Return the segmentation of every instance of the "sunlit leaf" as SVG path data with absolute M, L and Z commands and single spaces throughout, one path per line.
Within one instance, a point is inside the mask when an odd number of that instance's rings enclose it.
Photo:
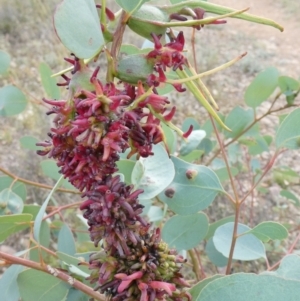
M 208 232 L 205 238 L 207 240 L 211 238 L 214 234 L 217 228 L 221 227 L 220 226 L 230 222 L 233 222 L 234 220 L 234 216 L 230 216 L 222 219 L 220 219 L 215 222 L 210 224 L 209 227 Z
M 176 248 L 178 251 L 183 250 L 187 250 L 191 249 L 199 244 L 205 237 L 207 233 L 208 229 L 208 220 L 207 216 L 203 213 L 199 213 L 191 215 L 179 215 L 171 217 L 165 224 L 162 231 L 162 237 L 165 242 L 172 248 Z M 197 228 L 197 231 L 193 230 Z
M 145 191 L 138 197 L 141 199 L 151 199 L 159 194 L 164 188 L 170 184 L 174 177 L 175 172 L 173 162 L 169 158 L 168 154 L 163 146 L 159 144 L 153 146 L 154 155 L 146 158 L 140 158 L 136 163 L 132 172 L 132 182 L 135 186 L 136 189 L 142 189 Z
M 171 156 L 172 161 L 174 164 L 176 173 L 174 179 L 163 192 L 159 194 L 159 199 L 167 204 L 169 208 L 178 214 L 185 215 L 193 214 L 198 211 L 207 208 L 213 201 L 218 194 L 218 193 L 223 192 L 223 188 L 216 174 L 210 169 L 204 166 L 188 163 L 175 157 Z
M 184 140 L 183 142 L 180 149 L 180 155 L 182 155 L 184 156 L 188 154 L 192 151 L 196 149 L 201 142 L 205 137 L 206 136 L 206 132 L 202 130 L 193 130 L 192 132 L 187 139 L 186 143 Z
M 212 237 L 207 242 L 205 247 L 205 251 L 209 259 L 215 266 L 220 267 L 224 267 L 226 266 L 228 262 L 228 258 L 227 258 L 215 248 Z
M 57 7 L 54 16 L 54 24 L 57 35 L 68 50 L 73 53 L 79 58 L 86 59 L 93 57 L 99 52 L 104 44 L 104 39 L 102 33 L 98 14 L 94 0 L 63 0 Z
M 233 255 L 233 259 L 240 260 L 245 260 L 245 261 L 258 259 L 264 257 L 265 257 L 265 248 L 261 241 L 252 234 L 247 234 L 237 238 L 235 246 Z M 229 256 L 231 245 L 234 226 L 234 222 L 230 222 L 219 227 L 215 232 L 213 239 L 214 244 L 217 250 L 223 254 L 227 259 Z M 247 226 L 242 224 L 238 224 L 237 231 L 237 235 L 247 232 L 252 229 Z
M 288 237 L 288 232 L 286 228 L 280 224 L 276 222 L 272 222 L 266 221 L 268 222 L 263 222 L 254 227 L 249 233 L 250 233 L 254 234 L 257 238 L 264 242 L 268 242 L 270 240 L 277 240 L 275 239 L 282 240 Z

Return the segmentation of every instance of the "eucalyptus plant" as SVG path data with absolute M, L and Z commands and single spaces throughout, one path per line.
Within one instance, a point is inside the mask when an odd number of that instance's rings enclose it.
M 27 249 L 16 255 L 0 252 L 1 264 L 9 266 L 0 280 L 0 289 L 4 294 L 4 301 L 61 300 L 111 300 L 115 301 L 194 300 L 204 301 L 215 300 L 266 300 L 297 300 L 300 293 L 299 256 L 293 253 L 300 234 L 277 262 L 270 264 L 265 248 L 272 248 L 270 241 L 280 242 L 288 237 L 288 227 L 277 222 L 265 220 L 255 224 L 253 204 L 255 190 L 263 194 L 260 186 L 278 158 L 289 150 L 299 148 L 300 127 L 298 126 L 300 114 L 297 99 L 300 89 L 300 81 L 286 76 L 281 76 L 276 68 L 271 67 L 259 73 L 245 91 L 245 107 L 235 106 L 226 117 L 201 78 L 224 70 L 244 58 L 245 53 L 213 69 L 198 74 L 194 43 L 187 45 L 185 37 L 186 27 L 195 35 L 204 27 L 222 26 L 232 18 L 267 25 L 283 31 L 282 27 L 274 21 L 246 13 L 247 9 L 237 10 L 198 0 L 183 1 L 170 0 L 169 5 L 159 6 L 145 0 L 115 0 L 121 10 L 114 12 L 110 7 L 113 1 L 75 0 L 64 0 L 56 6 L 54 17 L 54 29 L 62 44 L 68 49 L 70 56 L 65 59 L 71 66 L 52 75 L 48 66 L 43 63 L 40 68 L 42 81 L 47 95 L 42 101 L 50 107 L 47 114 L 52 116 L 53 124 L 45 141 L 39 142 L 27 137 L 20 142 L 37 150 L 37 154 L 46 157 L 42 169 L 57 181 L 41 206 L 26 204 L 26 184 L 48 188 L 40 184 L 19 178 L 3 168 L 0 189 L 0 238 L 2 243 L 13 234 L 28 229 L 31 241 Z M 170 101 L 169 93 L 186 95 L 187 101 L 201 104 L 207 112 L 208 119 L 200 125 L 200 118 L 188 118 L 180 125 L 173 122 L 177 107 Z M 20 90 L 12 85 L 0 89 L 0 115 L 5 117 L 21 113 L 25 109 L 27 100 Z M 290 108 L 289 113 L 282 116 L 274 137 L 262 134 L 260 128 L 261 119 Z M 259 274 L 235 272 L 235 263 L 255 260 L 266 265 L 266 270 Z M 218 207 L 217 198 L 228 202 L 234 214 L 212 221 L 209 211 Z M 56 192 L 79 194 L 83 200 L 60 205 L 52 200 Z M 127 31 L 146 40 L 143 46 L 126 44 L 124 35 Z M 300 206 L 296 193 L 282 188 L 281 195 Z M 9 56 L 4 52 L 0 52 L 2 74 L 9 68 Z M 262 167 L 258 156 L 268 151 L 269 161 Z M 258 106 L 271 99 L 270 105 L 263 114 Z M 292 176 L 293 170 L 281 168 L 276 171 Z M 240 188 L 240 178 L 245 178 L 247 190 Z M 64 80 L 56 85 L 57 76 Z M 217 273 L 212 272 L 212 266 L 218 267 Z M 251 213 L 244 215 L 246 206 Z

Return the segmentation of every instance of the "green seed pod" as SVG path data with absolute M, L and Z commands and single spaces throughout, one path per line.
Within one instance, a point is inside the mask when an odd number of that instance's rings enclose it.
M 116 72 L 115 76 L 121 80 L 127 83 L 136 85 L 139 81 L 146 82 L 146 81 L 148 77 L 153 71 L 153 63 L 146 59 L 145 55 L 141 54 L 133 54 L 135 55 L 131 55 L 119 60 L 117 65 L 116 68 Z
M 143 4 L 140 9 L 134 12 L 129 19 L 127 23 L 131 30 L 132 30 L 139 35 L 147 39 L 152 40 L 151 33 L 164 36 L 167 28 L 159 25 L 159 22 L 169 22 L 169 15 L 165 12 L 157 7 L 150 5 Z

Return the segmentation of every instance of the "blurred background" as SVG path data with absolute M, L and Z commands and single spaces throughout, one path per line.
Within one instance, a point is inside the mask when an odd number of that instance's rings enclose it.
M 27 109 L 21 114 L 11 117 L 0 117 L 0 166 L 14 174 L 20 177 L 51 185 L 54 182 L 43 174 L 39 163 L 42 159 L 33 150 L 23 149 L 19 139 L 25 135 L 35 136 L 40 142 L 45 139 L 50 123 L 50 118 L 45 117 L 46 108 L 41 101 L 45 94 L 38 69 L 41 62 L 45 62 L 50 66 L 54 73 L 69 66 L 62 58 L 69 56 L 68 51 L 61 45 L 53 30 L 52 17 L 55 7 L 59 0 L 0 0 L 0 49 L 9 53 L 11 57 L 10 74 L 5 77 L 0 77 L 0 87 L 9 84 L 15 85 L 25 93 L 29 101 Z M 267 67 L 272 66 L 278 68 L 281 74 L 296 78 L 300 78 L 300 2 L 288 0 L 215 0 L 214 3 L 238 9 L 250 7 L 249 13 L 260 15 L 274 20 L 284 26 L 285 30 L 281 32 L 273 28 L 240 20 L 228 19 L 227 24 L 215 26 L 208 26 L 196 32 L 196 47 L 198 70 L 203 71 L 208 70 L 226 62 L 245 52 L 247 56 L 233 66 L 226 70 L 216 74 L 205 80 L 213 95 L 219 104 L 222 113 L 226 113 L 234 106 L 238 104 L 243 105 L 243 96 L 246 88 L 257 73 Z M 193 116 L 201 123 L 205 111 L 191 99 L 182 94 L 169 96 L 178 108 L 177 119 L 180 123 L 185 116 Z M 28 203 L 42 203 L 48 191 L 29 187 L 27 194 Z M 139 48 L 142 44 L 142 39 L 135 39 L 129 32 L 126 36 L 130 43 L 135 43 Z M 277 118 L 265 122 L 266 132 L 269 128 L 274 128 Z M 296 154 L 286 160 L 288 165 L 293 165 L 299 159 Z M 118 9 L 113 0 L 107 0 L 108 5 L 114 12 Z M 187 48 L 190 42 L 191 29 L 186 30 Z M 278 194 L 276 188 L 273 193 Z

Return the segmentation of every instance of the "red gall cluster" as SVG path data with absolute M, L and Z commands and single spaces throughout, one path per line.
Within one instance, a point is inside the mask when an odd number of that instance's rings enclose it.
M 121 181 L 119 176 L 113 174 L 118 171 L 116 163 L 119 159 L 119 154 L 130 148 L 129 157 L 133 155 L 147 157 L 153 154 L 152 149 L 153 144 L 164 142 L 164 135 L 160 125 L 161 120 L 170 121 L 175 113 L 175 106 L 167 113 L 168 99 L 150 90 L 146 91 L 140 81 L 136 87 L 123 82 L 124 89 L 119 89 L 112 83 L 102 84 L 97 77 L 98 67 L 90 77 L 90 89 L 80 87 L 80 75 L 86 76 L 88 70 L 84 63 L 76 58 L 66 60 L 74 65 L 73 78 L 63 77 L 70 89 L 70 97 L 66 100 L 43 100 L 54 107 L 47 113 L 55 115 L 53 127 L 48 135 L 50 139 L 37 145 L 45 147 L 38 153 L 56 160 L 62 174 L 78 189 L 82 192 L 82 197 L 86 198 L 80 207 L 88 223 L 91 239 L 96 246 L 101 242 L 104 251 L 91 256 L 90 265 L 92 272 L 90 280 L 97 283 L 97 288 L 115 301 L 132 300 L 165 300 L 166 296 L 175 301 L 190 298 L 188 294 L 179 292 L 177 288 L 188 286 L 180 273 L 178 263 L 182 263 L 183 259 L 165 245 L 161 240 L 159 229 L 150 230 L 150 225 L 141 216 L 143 206 L 139 204 L 138 197 L 142 190 L 134 191 L 132 185 L 127 185 Z M 150 56 L 157 61 L 156 68 L 163 68 L 178 64 L 177 68 L 182 68 L 178 60 L 185 61 L 178 53 L 170 62 L 165 56 L 152 53 Z M 166 45 L 166 49 L 180 49 L 183 37 L 181 33 L 176 40 Z M 190 135 L 191 129 L 183 136 Z M 76 76 L 76 85 L 72 82 Z
M 152 74 L 148 76 L 147 84 L 150 86 L 158 87 L 160 84 L 165 82 L 167 78 L 165 74 L 167 68 L 172 68 L 173 72 L 178 69 L 183 70 L 183 66 L 187 64 L 187 60 L 182 53 L 184 46 L 185 41 L 184 36 L 182 31 L 171 42 L 166 44 L 163 47 L 160 41 L 160 37 L 159 37 L 152 33 L 152 37 L 154 42 L 154 50 L 148 53 L 147 59 L 155 61 L 154 69 L 159 75 Z M 179 92 L 183 92 L 186 90 L 179 84 L 173 84 L 174 88 Z
M 98 288 L 101 293 L 105 293 L 111 296 L 111 301 L 122 301 L 120 300 L 133 301 L 137 300 L 144 301 L 164 300 L 168 299 L 176 301 L 184 300 L 191 301 L 191 296 L 186 292 L 181 292 L 177 289 L 189 286 L 179 271 L 180 265 L 186 261 L 173 250 L 169 250 L 167 245 L 161 241 L 160 230 L 156 228 L 150 236 L 148 233 L 140 236 L 140 241 L 135 245 L 129 247 L 132 254 L 125 259 L 118 256 L 108 256 L 103 252 L 94 253 L 90 258 L 90 266 L 92 272 L 89 278 L 92 283 L 98 283 Z

